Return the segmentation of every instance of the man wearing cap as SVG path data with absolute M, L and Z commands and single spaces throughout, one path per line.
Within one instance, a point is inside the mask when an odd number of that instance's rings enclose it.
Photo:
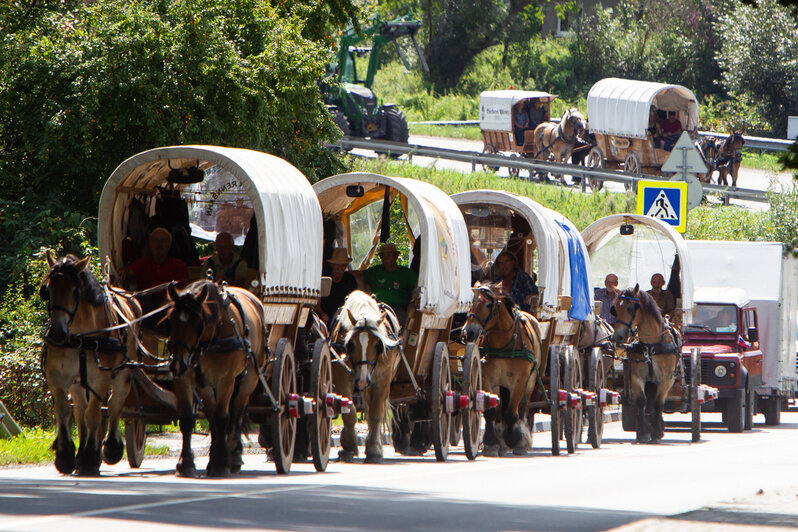
M 329 325 L 337 310 L 343 305 L 346 298 L 351 292 L 357 289 L 357 282 L 354 276 L 346 270 L 351 261 L 346 248 L 341 247 L 333 249 L 330 258 L 326 261 L 330 266 L 330 275 L 332 279 L 332 283 L 329 295 L 320 299 L 320 317 Z
M 399 253 L 394 243 L 382 243 L 378 252 L 382 264 L 373 266 L 363 272 L 363 277 L 378 300 L 390 306 L 396 313 L 401 323 L 405 322 L 408 305 L 413 291 L 418 281 L 418 274 L 409 268 L 398 264 Z

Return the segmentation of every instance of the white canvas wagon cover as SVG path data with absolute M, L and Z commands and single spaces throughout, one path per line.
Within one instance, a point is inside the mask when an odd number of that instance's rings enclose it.
M 494 90 L 490 91 L 483 91 L 480 95 L 480 130 L 513 131 L 512 108 L 519 101 L 530 99 L 539 99 L 543 102 L 549 103 L 558 96 L 546 92 L 514 90 Z
M 454 313 L 468 311 L 473 296 L 470 285 L 470 261 L 468 235 L 464 219 L 458 207 L 443 191 L 428 183 L 406 178 L 389 177 L 371 173 L 357 172 L 328 177 L 312 185 L 318 196 L 324 217 L 339 218 L 354 199 L 346 195 L 347 185 L 361 185 L 366 193 L 386 187 L 394 189 L 404 196 L 417 216 L 421 238 L 421 257 L 418 284 L 420 295 L 419 309 L 436 315 L 448 317 Z
M 679 85 L 613 78 L 605 78 L 595 83 L 590 89 L 587 99 L 587 109 L 590 132 L 627 137 L 646 138 L 646 131 L 648 127 L 649 111 L 652 105 L 661 110 L 670 111 L 679 111 L 685 130 L 694 131 L 698 129 L 699 110 L 697 100 L 691 90 Z
M 489 190 L 473 190 L 452 195 L 452 199 L 461 207 L 480 204 L 485 205 L 500 205 L 513 210 L 528 222 L 533 232 L 538 252 L 538 287 L 542 289 L 543 297 L 541 303 L 545 315 L 555 312 L 558 307 L 558 296 L 564 295 L 573 298 L 569 315 L 572 319 L 583 320 L 592 312 L 593 302 L 593 291 L 590 284 L 592 277 L 590 262 L 586 247 L 578 230 L 569 220 L 557 212 L 542 206 L 529 198 L 505 191 Z
M 634 214 L 619 214 L 605 217 L 594 222 L 583 231 L 582 235 L 590 256 L 592 265 L 598 277 L 593 280 L 596 287 L 604 287 L 604 276 L 612 272 L 618 276 L 620 290 L 638 283 L 641 289 L 648 291 L 651 274 L 661 273 L 668 282 L 674 257 L 678 254 L 682 301 L 683 322 L 688 324 L 692 316 L 693 308 L 694 286 L 687 243 L 673 227 L 662 221 L 651 217 Z M 631 235 L 620 235 L 619 228 L 626 224 L 634 226 L 635 232 Z
M 107 180 L 101 195 L 99 209 L 99 249 L 101 257 L 111 257 L 114 264 L 121 264 L 121 250 L 127 206 L 132 196 L 139 192 L 152 192 L 166 185 L 170 167 L 177 168 L 195 164 L 207 172 L 215 168 L 229 173 L 236 181 L 235 186 L 243 190 L 256 218 L 258 233 L 259 276 L 264 296 L 297 296 L 318 297 L 320 293 L 322 258 L 322 220 L 317 198 L 308 180 L 299 170 L 283 159 L 269 154 L 245 149 L 211 146 L 192 145 L 156 148 L 137 154 L 120 164 Z M 178 185 L 182 191 L 193 185 Z

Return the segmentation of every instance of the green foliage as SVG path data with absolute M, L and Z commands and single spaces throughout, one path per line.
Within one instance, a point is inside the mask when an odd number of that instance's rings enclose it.
M 789 190 L 784 190 L 777 193 L 772 190 L 769 193 L 769 201 L 770 205 L 768 230 L 766 235 L 768 240 L 780 241 L 785 244 L 787 250 L 798 256 L 798 190 L 794 187 Z
M 783 7 L 775 0 L 758 0 L 755 5 L 739 3 L 731 14 L 721 17 L 716 30 L 725 37 L 718 54 L 718 61 L 723 71 L 723 85 L 731 94 L 738 96 L 748 95 L 764 117 L 768 117 L 773 126 L 773 132 L 780 136 L 785 134 L 787 116 L 798 110 L 798 50 L 798 24 L 794 8 Z
M 4 466 L 20 464 L 42 464 L 54 461 L 54 452 L 51 447 L 55 437 L 55 431 L 38 428 L 23 429 L 23 433 L 16 437 L 9 439 L 0 439 L 0 466 Z
M 707 95 L 703 100 L 699 108 L 700 115 L 699 120 L 702 130 L 718 132 L 730 132 L 736 130 L 740 130 L 750 135 L 765 135 L 771 132 L 771 126 L 761 113 L 761 110 L 748 95 L 743 94 L 736 98 L 721 98 L 716 95 Z
M 707 240 L 724 240 L 747 241 L 766 240 L 766 227 L 768 223 L 768 215 L 766 211 L 754 211 L 738 207 L 727 207 L 719 205 L 711 205 L 702 204 L 689 212 L 687 223 L 687 229 L 684 236 L 688 239 Z

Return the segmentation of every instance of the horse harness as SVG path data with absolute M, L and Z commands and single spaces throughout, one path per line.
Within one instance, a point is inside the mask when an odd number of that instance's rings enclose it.
M 650 343 L 646 343 L 638 340 L 629 345 L 627 349 L 627 354 L 641 355 L 643 359 L 637 360 L 630 358 L 630 362 L 639 363 L 646 363 L 648 368 L 648 376 L 649 380 L 653 380 L 653 369 L 652 356 L 661 355 L 680 354 L 681 342 L 672 341 L 668 342 L 663 341 L 666 333 L 670 333 L 673 340 L 680 338 L 669 321 L 665 320 L 665 326 L 660 337 L 660 342 Z M 636 304 L 632 306 L 632 316 L 628 323 L 617 318 L 615 323 L 620 323 L 632 331 L 637 309 L 641 307 L 639 298 L 633 298 L 621 295 L 619 298 L 632 301 Z
M 349 375 L 353 377 L 358 366 L 365 365 L 369 365 L 371 371 L 376 365 L 378 360 L 370 361 L 366 360 L 356 361 L 352 361 L 346 352 L 346 345 L 340 341 L 330 343 L 330 351 L 335 363 L 340 364 Z M 386 312 L 390 326 L 387 332 L 387 336 L 391 341 L 396 342 L 397 346 L 401 344 L 401 340 L 398 336 L 398 324 L 391 318 L 393 311 L 389 306 L 382 302 L 376 301 L 381 311 Z M 337 332 L 340 324 L 340 319 L 343 307 L 340 307 L 332 319 L 329 330 L 334 332 L 331 336 Z M 366 331 L 376 331 L 376 329 L 369 327 L 355 327 L 353 331 L 361 330 Z M 347 362 L 352 365 L 351 369 Z M 343 355 L 338 353 L 344 353 Z

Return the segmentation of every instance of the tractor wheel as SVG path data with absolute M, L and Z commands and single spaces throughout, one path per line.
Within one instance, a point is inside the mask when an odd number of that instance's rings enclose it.
M 402 111 L 394 107 L 385 108 L 386 126 L 386 131 L 384 140 L 392 141 L 398 143 L 407 144 L 409 137 L 409 131 L 407 121 Z M 394 159 L 399 158 L 401 154 L 396 154 L 388 152 L 388 156 Z

